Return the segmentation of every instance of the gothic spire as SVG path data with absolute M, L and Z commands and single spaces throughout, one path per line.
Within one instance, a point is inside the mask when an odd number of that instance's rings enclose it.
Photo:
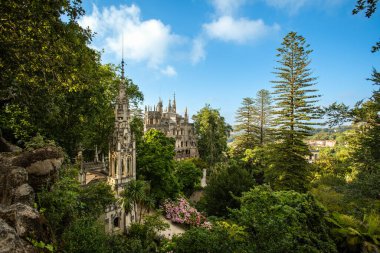
M 186 106 L 184 117 L 186 122 L 188 121 L 188 111 Z
M 161 98 L 159 98 L 159 101 L 157 105 L 157 110 L 162 113 L 163 109 L 163 106 Z
M 173 106 L 172 109 L 173 107 L 173 112 L 176 113 L 176 103 L 175 92 L 174 94 Z
M 123 81 L 125 77 L 124 76 L 124 60 L 122 57 L 121 66 L 121 78 Z

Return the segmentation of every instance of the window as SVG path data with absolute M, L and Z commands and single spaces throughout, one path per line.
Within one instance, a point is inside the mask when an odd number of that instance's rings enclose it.
M 130 166 L 130 162 L 131 158 L 127 158 L 127 169 L 126 174 L 127 176 L 130 175 L 130 168 L 131 170 Z
M 119 217 L 115 217 L 117 218 L 114 218 L 113 222 L 113 226 L 115 227 L 119 227 L 120 223 L 119 225 L 120 221 L 119 223 Z

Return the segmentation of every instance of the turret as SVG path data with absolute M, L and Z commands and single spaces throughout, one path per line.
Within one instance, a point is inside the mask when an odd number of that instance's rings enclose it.
M 157 111 L 161 113 L 163 112 L 163 104 L 161 98 L 159 98 L 159 101 L 157 105 Z
M 124 60 L 122 60 L 121 65 L 122 65 L 121 74 L 121 80 L 119 84 L 119 92 L 115 109 L 115 124 L 119 124 L 116 122 L 125 121 L 123 122 L 128 121 L 129 115 L 129 105 L 128 98 L 126 92 L 126 86 L 125 88 L 126 81 L 124 75 Z
M 172 108 L 171 101 L 169 98 L 168 111 L 168 112 L 172 112 Z
M 188 121 L 188 113 L 187 108 L 186 106 L 184 117 L 185 122 L 187 123 Z
M 176 112 L 176 101 L 175 94 L 174 92 L 174 97 L 172 110 L 175 114 Z

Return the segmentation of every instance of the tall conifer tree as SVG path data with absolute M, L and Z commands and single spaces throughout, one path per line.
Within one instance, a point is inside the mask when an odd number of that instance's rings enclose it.
M 272 165 L 267 178 L 275 188 L 286 189 L 292 189 L 300 191 L 306 191 L 309 172 L 309 165 L 305 157 L 310 153 L 307 146 L 303 141 L 309 134 L 315 124 L 312 120 L 318 118 L 318 109 L 315 105 L 319 96 L 314 93 L 318 91 L 313 88 L 316 80 L 309 67 L 310 64 L 309 55 L 312 51 L 306 43 L 304 38 L 295 32 L 291 32 L 285 36 L 277 55 L 279 65 L 274 73 L 277 78 L 274 82 L 274 91 L 276 104 L 274 114 L 277 116 L 274 122 L 276 134 L 276 143 L 274 146 L 274 152 Z
M 257 121 L 257 113 L 255 109 L 255 101 L 251 98 L 247 97 L 243 98 L 242 105 L 238 109 L 236 113 L 236 122 L 238 123 L 235 127 L 234 131 L 239 133 L 235 139 L 237 148 L 243 151 L 247 149 L 253 149 L 258 142 L 257 137 L 256 139 L 258 128 L 256 123 Z
M 258 131 L 257 135 L 259 144 L 262 145 L 267 143 L 269 138 L 269 125 L 271 122 L 272 107 L 271 105 L 272 99 L 269 91 L 264 89 L 260 89 L 257 93 L 255 100 L 254 99 L 255 104 L 254 104 L 256 111 L 257 116 L 256 118 Z

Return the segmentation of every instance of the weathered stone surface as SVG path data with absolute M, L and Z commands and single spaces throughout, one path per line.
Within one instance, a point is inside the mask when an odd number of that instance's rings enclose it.
M 32 151 L 25 152 L 13 159 L 12 164 L 16 166 L 24 167 L 28 174 L 28 182 L 32 187 L 35 191 L 39 191 L 47 186 L 51 185 L 56 179 L 58 175 L 58 171 L 62 164 L 64 159 L 63 152 L 59 148 L 51 147 L 42 148 Z
M 17 202 L 25 204 L 31 206 L 33 206 L 34 202 L 34 191 L 32 187 L 29 184 L 25 183 L 17 188 L 15 191 L 14 200 L 14 202 Z
M 37 252 L 34 247 L 26 238 L 32 238 L 37 241 L 46 241 L 51 235 L 45 220 L 40 215 L 36 209 L 32 208 L 35 197 L 35 191 L 44 188 L 54 181 L 58 175 L 58 171 L 63 161 L 63 153 L 60 149 L 53 147 L 48 147 L 32 151 L 22 152 L 11 152 L 7 150 L 4 153 L 4 148 L 0 148 L 0 253 L 11 252 L 22 253 Z
M 3 219 L 0 219 L 0 253 L 30 253 L 37 252 L 32 245 L 31 245 L 26 241 L 20 238 L 17 234 L 14 228 L 10 227 Z
M 3 164 L 0 160 L 0 204 L 7 205 L 14 203 L 15 199 L 15 193 L 17 188 L 24 184 L 28 182 L 28 176 L 27 172 L 25 168 L 18 167 L 7 164 L 7 162 L 3 160 L 4 162 Z M 34 200 L 34 192 L 28 198 Z
M 18 236 L 25 237 L 30 236 L 33 238 L 39 237 L 43 233 L 43 229 L 38 211 L 30 206 L 21 203 L 17 203 L 9 206 L 0 206 L 0 218 L 6 221 L 8 225 L 9 225 L 15 229 Z
M 37 150 L 23 152 L 23 153 L 16 157 L 12 162 L 13 165 L 22 167 L 26 168 L 30 166 L 34 163 L 40 161 L 51 159 L 62 159 L 63 162 L 63 153 L 61 149 L 52 146 L 48 146 L 50 147 L 35 149 Z

